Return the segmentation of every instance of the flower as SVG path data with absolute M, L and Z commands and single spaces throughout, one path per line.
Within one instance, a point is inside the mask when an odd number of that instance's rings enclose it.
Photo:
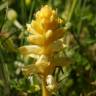
M 62 28 L 58 27 L 62 24 L 63 20 L 58 17 L 57 12 L 47 5 L 44 6 L 37 12 L 35 16 L 35 20 L 32 20 L 31 24 L 27 24 L 27 31 L 30 33 L 28 37 L 27 38 L 27 39 L 30 44 L 30 45 L 21 46 L 19 49 L 22 54 L 26 56 L 30 55 L 35 56 L 31 54 L 33 54 L 38 55 L 37 62 L 36 60 L 35 64 L 32 64 L 24 67 L 23 70 L 24 74 L 28 75 L 37 74 L 41 77 L 42 81 L 42 96 L 49 96 L 48 89 L 53 91 L 54 88 L 55 90 L 55 85 L 50 84 L 47 85 L 46 79 L 48 76 L 48 75 L 53 73 L 55 66 L 55 60 L 56 59 L 52 60 L 55 52 L 59 52 L 62 48 L 63 49 L 64 44 L 63 43 L 60 39 L 61 38 L 62 38 L 65 31 L 64 28 Z M 63 63 L 63 60 L 61 57 L 62 61 Z M 52 80 L 51 84 L 53 82 Z M 51 79 L 53 80 L 52 77 Z

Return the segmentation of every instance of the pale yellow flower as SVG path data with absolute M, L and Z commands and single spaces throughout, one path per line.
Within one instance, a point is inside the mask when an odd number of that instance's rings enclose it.
M 47 90 L 46 85 L 50 90 L 56 89 L 55 88 L 55 83 L 53 84 L 54 85 L 50 84 L 47 86 L 46 81 L 46 77 L 50 74 L 52 74 L 55 68 L 55 66 L 60 64 L 64 62 L 63 57 L 61 58 L 59 58 L 60 60 L 57 58 L 54 58 L 54 53 L 58 52 L 64 48 L 64 45 L 62 41 L 60 41 L 60 38 L 62 38 L 65 31 L 64 28 L 60 28 L 59 26 L 61 25 L 62 21 L 63 20 L 59 18 L 57 14 L 57 12 L 47 5 L 45 5 L 37 12 L 35 16 L 35 20 L 32 20 L 31 24 L 27 24 L 27 31 L 30 33 L 27 39 L 30 44 L 30 45 L 23 46 L 19 48 L 20 51 L 23 55 L 28 56 L 35 56 L 34 59 L 36 56 L 36 61 L 35 63 L 24 67 L 23 70 L 24 74 L 27 75 L 38 74 L 41 78 L 42 76 L 42 96 L 49 96 L 48 89 Z M 52 83 L 54 81 L 50 82 Z M 60 61 L 60 63 L 58 62 Z

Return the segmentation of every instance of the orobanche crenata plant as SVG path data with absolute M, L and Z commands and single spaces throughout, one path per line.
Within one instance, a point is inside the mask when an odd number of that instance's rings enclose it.
M 37 11 L 37 13 L 35 15 L 35 20 L 32 20 L 31 24 L 27 24 L 27 30 L 29 33 L 27 39 L 30 44 L 31 45 L 26 45 L 19 48 L 20 52 L 25 56 L 31 56 L 36 59 L 36 60 L 35 64 L 32 64 L 24 67 L 23 70 L 24 74 L 27 75 L 37 74 L 41 79 L 42 83 L 42 96 L 49 96 L 51 95 L 51 91 L 55 89 L 57 84 L 52 75 L 53 72 L 56 66 L 60 66 L 64 64 L 65 62 L 65 57 L 59 57 L 54 55 L 59 52 L 60 52 L 60 50 L 64 49 L 65 45 L 62 40 L 64 33 L 67 30 L 63 27 L 61 27 L 63 20 L 61 19 L 57 16 L 57 12 L 51 8 L 47 5 L 44 6 L 40 9 L 42 10 Z

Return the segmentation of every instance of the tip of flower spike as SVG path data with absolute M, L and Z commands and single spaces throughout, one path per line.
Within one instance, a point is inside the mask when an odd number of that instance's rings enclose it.
M 51 29 L 56 29 L 58 25 L 62 23 L 64 21 L 62 19 L 58 18 L 57 12 L 50 7 L 51 6 L 46 5 L 42 7 L 41 10 L 39 10 L 36 14 L 36 21 L 40 23 L 42 23 L 43 27 L 44 28 L 46 29 L 44 30 Z
M 46 5 L 42 7 L 41 10 L 39 10 L 36 14 L 36 18 L 43 18 L 43 17 L 47 18 L 51 16 L 52 12 L 51 6 L 50 8 L 48 5 Z
M 58 30 L 59 25 L 64 22 L 63 21 L 62 19 L 58 17 L 57 12 L 50 7 L 51 6 L 46 5 L 44 6 L 38 11 L 37 12 L 35 16 L 36 17 L 35 20 L 32 20 L 31 24 L 27 24 L 27 31 L 31 32 L 33 34 L 38 34 L 42 35 L 47 34 L 45 33 L 49 30 L 54 30 L 54 32 L 57 28 Z

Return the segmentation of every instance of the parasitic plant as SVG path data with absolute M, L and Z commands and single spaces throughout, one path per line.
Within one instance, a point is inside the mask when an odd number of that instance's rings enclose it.
M 64 48 L 66 46 L 62 43 L 64 42 L 60 39 L 62 38 L 64 33 L 67 30 L 62 27 L 61 26 L 63 22 L 64 21 L 57 16 L 57 12 L 47 5 L 44 5 L 35 15 L 35 20 L 32 20 L 31 24 L 27 24 L 27 30 L 29 33 L 27 39 L 30 44 L 31 45 L 26 45 L 19 48 L 20 52 L 25 56 L 31 56 L 35 58 L 36 56 L 36 60 L 35 64 L 32 64 L 24 67 L 23 70 L 24 74 L 26 75 L 39 74 L 37 75 L 41 78 L 42 84 L 42 96 L 50 96 L 50 90 L 51 90 L 55 89 L 56 85 L 55 80 L 53 80 L 52 74 L 56 66 L 61 66 L 66 61 L 65 58 L 61 57 L 54 58 L 55 53 L 58 52 Z M 48 78 L 50 79 L 49 81 L 47 80 Z M 52 84 L 53 82 L 53 86 Z

